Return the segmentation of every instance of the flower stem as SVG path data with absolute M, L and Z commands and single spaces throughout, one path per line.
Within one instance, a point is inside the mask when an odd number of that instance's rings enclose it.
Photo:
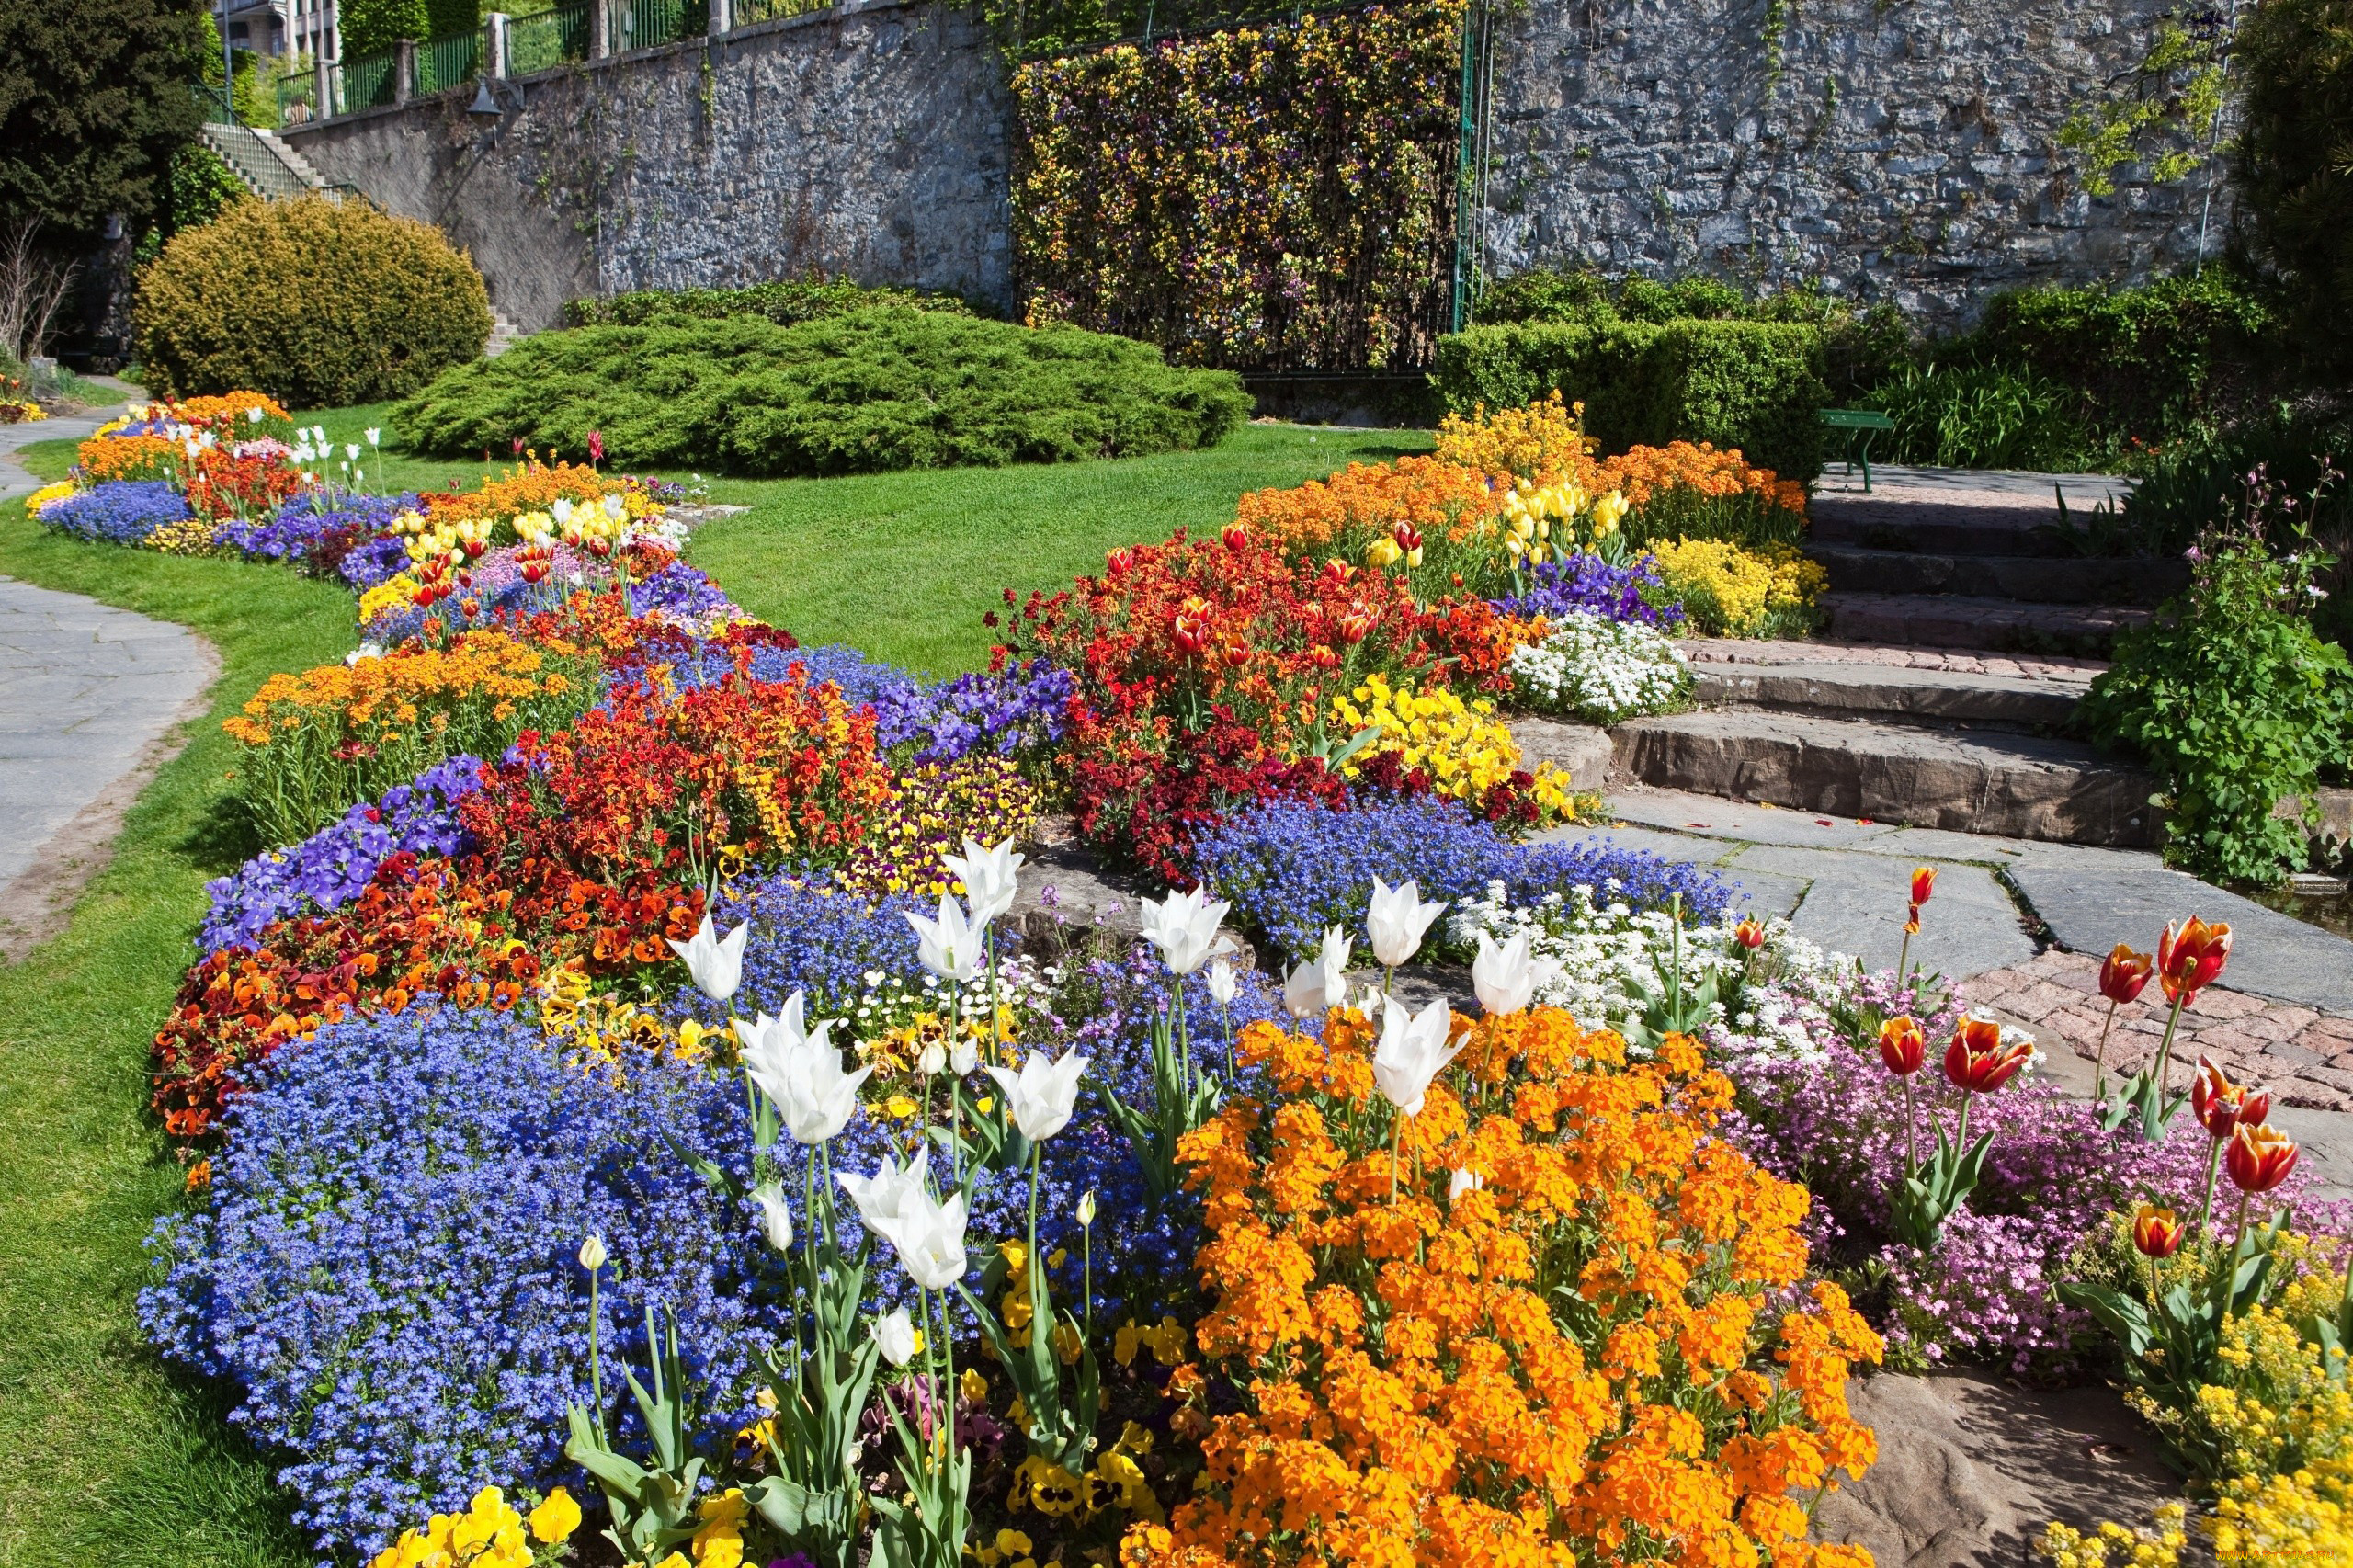
M 2220 1140 L 2212 1140 L 2208 1168 L 2205 1178 L 2199 1229 L 2201 1244 L 2210 1243 L 2211 1239 L 2210 1225 L 2211 1208 L 2217 1183 L 2217 1175 L 2224 1143 Z
M 600 1312 L 598 1284 L 599 1269 L 591 1268 L 591 1310 L 589 1331 L 593 1390 L 597 1404 L 597 1427 L 601 1441 L 605 1437 L 605 1398 L 602 1388 L 601 1376 L 599 1331 Z
M 1906 1108 L 1906 1136 L 1907 1175 L 1916 1175 L 1918 1166 L 1916 1152 L 1916 1103 L 1912 1076 L 1907 1074 L 1903 1080 L 1905 1088 Z
M 2112 997 L 2096 1057 L 2095 1101 L 2104 1100 L 2104 1074 L 2105 1053 L 2109 1044 L 2115 1017 L 2119 1009 L 2118 1004 Z

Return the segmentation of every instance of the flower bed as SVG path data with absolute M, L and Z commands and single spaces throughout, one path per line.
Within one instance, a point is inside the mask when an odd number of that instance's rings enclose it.
M 142 1321 L 172 1359 L 219 1381 L 324 1554 L 414 1568 L 492 1541 L 514 1563 L 614 1552 L 642 1568 L 725 1568 L 794 1553 L 828 1568 L 1158 1564 L 1753 1562 L 1859 1568 L 1859 1551 L 1807 1540 L 1808 1501 L 1873 1459 L 1843 1392 L 1857 1363 L 2126 1368 L 2148 1413 L 2216 1485 L 2210 1535 L 2228 1561 L 2326 1535 L 2342 1423 L 2321 1324 L 2342 1262 L 2263 1221 L 2275 1204 L 2331 1234 L 2346 1217 L 2310 1200 L 2253 1090 L 2205 1077 L 2188 1118 L 2144 1074 L 2098 1108 L 2037 1083 L 2029 1042 L 1969 1015 L 1967 996 L 1907 965 L 1870 971 L 1750 919 L 1707 871 L 1535 828 L 1579 811 L 1556 777 L 1522 769 L 1490 704 L 1513 690 L 1587 715 L 1673 699 L 1641 559 L 1554 550 L 1520 587 L 1622 607 L 1500 608 L 1406 549 L 1363 564 L 1275 541 L 1269 499 L 1215 538 L 1133 546 L 1066 591 L 1010 605 L 994 670 L 937 684 L 753 621 L 687 566 L 658 486 L 528 463 L 469 498 L 375 498 L 315 475 L 214 528 L 209 547 L 281 562 L 418 613 L 349 663 L 274 677 L 238 719 L 241 797 L 277 847 L 214 883 L 195 960 L 155 1042 L 154 1106 L 190 1168 L 189 1206 L 159 1226 Z M 1019 844 L 1057 810 L 1149 884 L 1137 910 L 1086 929 L 1014 911 Z M 1456 426 L 1466 453 L 1517 468 L 1497 516 L 1563 524 L 1598 552 L 1593 508 L 1542 499 L 1587 452 L 1565 414 L 1546 408 Z M 2228 932 L 2191 923 L 2110 967 L 2191 1005 L 2228 961 Z M 1476 1011 L 1400 1001 L 1400 965 L 1467 963 Z M 199 486 L 194 465 L 169 480 L 80 482 L 47 515 L 118 485 Z M 2224 1315 L 2195 1283 L 2259 1275 Z

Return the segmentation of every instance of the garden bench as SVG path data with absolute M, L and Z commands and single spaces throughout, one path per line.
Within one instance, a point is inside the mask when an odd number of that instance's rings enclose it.
M 1866 494 L 1872 490 L 1869 454 L 1871 444 L 1879 432 L 1893 430 L 1893 422 L 1886 415 L 1876 410 L 1826 408 L 1819 411 L 1818 416 L 1822 424 L 1831 429 L 1847 432 L 1846 469 L 1849 478 L 1858 465 L 1861 466 Z

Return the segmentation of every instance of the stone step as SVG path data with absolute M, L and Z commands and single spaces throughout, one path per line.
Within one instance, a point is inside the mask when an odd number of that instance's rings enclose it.
M 1849 663 L 1769 665 L 1699 664 L 1692 666 L 1695 699 L 1703 706 L 1752 708 L 1845 719 L 1875 719 L 1918 725 L 1974 725 L 2022 732 L 2056 731 L 2066 725 L 2083 687 L 2009 676 Z
M 484 358 L 494 358 L 504 353 L 524 335 L 500 312 L 494 311 L 493 326 L 484 348 Z
M 2028 555 L 1978 555 L 1887 550 L 1816 543 L 1807 552 L 1826 569 L 1834 591 L 1895 595 L 1966 595 L 2000 597 L 2034 603 L 2154 606 L 2187 589 L 2189 574 L 2187 562 L 2177 558 L 2060 557 Z
M 2147 802 L 2156 785 L 2149 776 L 2075 743 L 2038 736 L 1972 731 L 1945 731 L 1800 714 L 1752 711 L 1698 712 L 1632 721 L 1613 728 L 1613 776 L 1658 787 L 1855 818 L 2005 836 L 2107 846 L 2147 846 L 2159 837 L 2159 812 Z
M 2147 608 L 2105 604 L 2032 604 L 2006 598 L 1960 595 L 1886 594 L 1834 591 L 1825 597 L 1830 636 L 1847 642 L 2105 655 L 2117 631 L 2144 625 L 2151 617 Z
M 2062 521 L 2054 498 L 2048 492 L 2040 497 L 2000 491 L 1907 492 L 1882 489 L 1869 494 L 1851 493 L 1816 494 L 1808 505 L 1813 543 L 1910 552 L 2054 558 L 2075 555 L 2074 546 L 2055 532 Z

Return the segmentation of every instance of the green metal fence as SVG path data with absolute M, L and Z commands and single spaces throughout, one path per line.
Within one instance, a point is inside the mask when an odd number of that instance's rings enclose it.
M 483 33 L 477 29 L 417 43 L 415 52 L 415 79 L 412 92 L 419 97 L 472 81 L 480 73 L 483 57 Z
M 738 28 L 756 24 L 832 8 L 835 0 L 736 0 L 732 12 L 733 24 Z
M 341 67 L 343 89 L 340 109 L 347 112 L 394 102 L 397 92 L 397 64 L 394 51 L 385 51 L 347 58 Z
M 706 0 L 610 0 L 608 20 L 610 44 L 615 52 L 665 43 L 703 31 L 708 12 Z
M 278 126 L 300 122 L 308 118 L 315 118 L 322 112 L 314 100 L 316 74 L 309 69 L 279 75 L 275 82 L 275 95 Z M 298 104 L 302 106 L 306 113 L 289 116 Z
M 526 74 L 587 58 L 591 28 L 589 6 L 602 0 L 573 0 L 545 11 L 509 18 L 507 72 L 512 75 Z

